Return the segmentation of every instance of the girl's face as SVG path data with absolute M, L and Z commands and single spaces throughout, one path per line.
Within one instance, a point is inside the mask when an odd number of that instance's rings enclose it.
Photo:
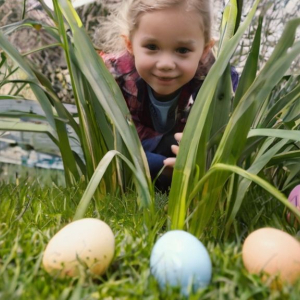
M 145 13 L 140 17 L 137 29 L 133 33 L 132 38 L 128 45 L 128 49 L 134 57 L 136 69 L 139 74 L 152 88 L 156 98 L 170 96 L 193 78 L 196 72 L 199 63 L 204 54 L 205 43 L 204 38 L 203 31 L 200 26 L 199 14 L 193 11 L 187 12 L 183 9 L 179 7 L 174 7 L 152 12 Z

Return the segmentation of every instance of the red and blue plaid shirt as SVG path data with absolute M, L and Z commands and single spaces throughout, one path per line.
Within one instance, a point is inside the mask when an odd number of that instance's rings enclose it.
M 103 59 L 108 69 L 115 79 L 121 90 L 125 99 L 138 133 L 139 137 L 142 142 L 151 139 L 156 144 L 158 143 L 162 134 L 156 131 L 155 131 L 149 109 L 149 98 L 147 88 L 147 84 L 139 75 L 136 70 L 133 57 L 127 52 L 117 56 L 112 54 L 106 54 L 101 51 L 100 55 Z M 191 99 L 195 99 L 198 92 L 210 68 L 215 60 L 214 56 L 211 54 L 206 65 L 199 64 L 197 71 L 193 79 L 182 87 L 178 101 L 176 122 L 172 132 L 182 132 L 186 122 L 187 111 L 189 111 L 191 104 Z M 238 75 L 234 68 L 232 68 L 232 78 L 233 88 L 235 91 L 238 81 Z

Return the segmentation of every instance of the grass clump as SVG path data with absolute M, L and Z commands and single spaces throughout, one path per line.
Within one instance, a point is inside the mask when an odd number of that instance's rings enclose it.
M 53 185 L 42 185 L 40 181 L 22 182 L 17 186 L 11 183 L 1 183 L 0 218 L 0 272 L 1 276 L 0 287 L 0 299 L 50 299 L 108 299 L 182 299 L 178 289 L 160 291 L 157 283 L 150 273 L 149 262 L 151 251 L 157 238 L 167 230 L 166 195 L 156 194 L 156 214 L 152 220 L 152 226 L 146 227 L 144 222 L 143 213 L 138 207 L 135 193 L 119 196 L 107 195 L 101 202 L 92 202 L 85 216 L 101 219 L 109 225 L 114 233 L 116 240 L 115 256 L 107 272 L 102 276 L 93 279 L 88 272 L 77 278 L 58 279 L 47 274 L 41 264 L 43 252 L 51 237 L 65 225 L 71 222 L 78 203 L 84 191 L 81 185 L 72 188 L 60 187 Z M 211 284 L 188 298 L 193 299 L 298 299 L 300 288 L 300 281 L 293 286 L 285 285 L 274 289 L 271 278 L 263 283 L 259 275 L 250 275 L 243 266 L 241 252 L 243 240 L 251 230 L 265 226 L 279 227 L 295 235 L 294 229 L 287 226 L 283 206 L 273 204 L 278 202 L 267 199 L 264 203 L 258 195 L 262 192 L 258 190 L 252 193 L 252 206 L 247 200 L 237 219 L 236 229 L 225 242 L 215 239 L 213 233 L 222 229 L 218 225 L 218 214 L 208 227 L 201 239 L 211 257 L 213 268 L 213 275 Z M 261 211 L 260 216 L 254 220 L 253 216 Z

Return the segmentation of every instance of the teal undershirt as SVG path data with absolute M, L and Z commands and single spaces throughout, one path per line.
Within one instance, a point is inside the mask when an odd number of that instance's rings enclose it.
M 147 88 L 150 101 L 149 105 L 150 111 L 151 116 L 154 128 L 157 132 L 161 133 L 165 133 L 169 131 L 174 127 L 176 120 L 177 104 L 179 97 L 180 93 L 177 94 L 173 99 L 166 101 L 161 101 L 157 100 L 153 94 L 152 90 L 148 84 Z

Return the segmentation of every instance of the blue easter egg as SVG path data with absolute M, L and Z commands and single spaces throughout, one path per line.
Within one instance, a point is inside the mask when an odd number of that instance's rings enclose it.
M 150 260 L 150 266 L 151 272 L 158 282 L 161 288 L 168 286 L 174 287 L 177 286 L 181 288 L 181 294 L 188 295 L 191 290 L 195 291 L 200 288 L 208 285 L 211 279 L 212 271 L 212 264 L 208 252 L 204 246 L 196 237 L 189 233 L 181 230 L 174 230 L 166 233 L 156 242 L 152 250 Z

